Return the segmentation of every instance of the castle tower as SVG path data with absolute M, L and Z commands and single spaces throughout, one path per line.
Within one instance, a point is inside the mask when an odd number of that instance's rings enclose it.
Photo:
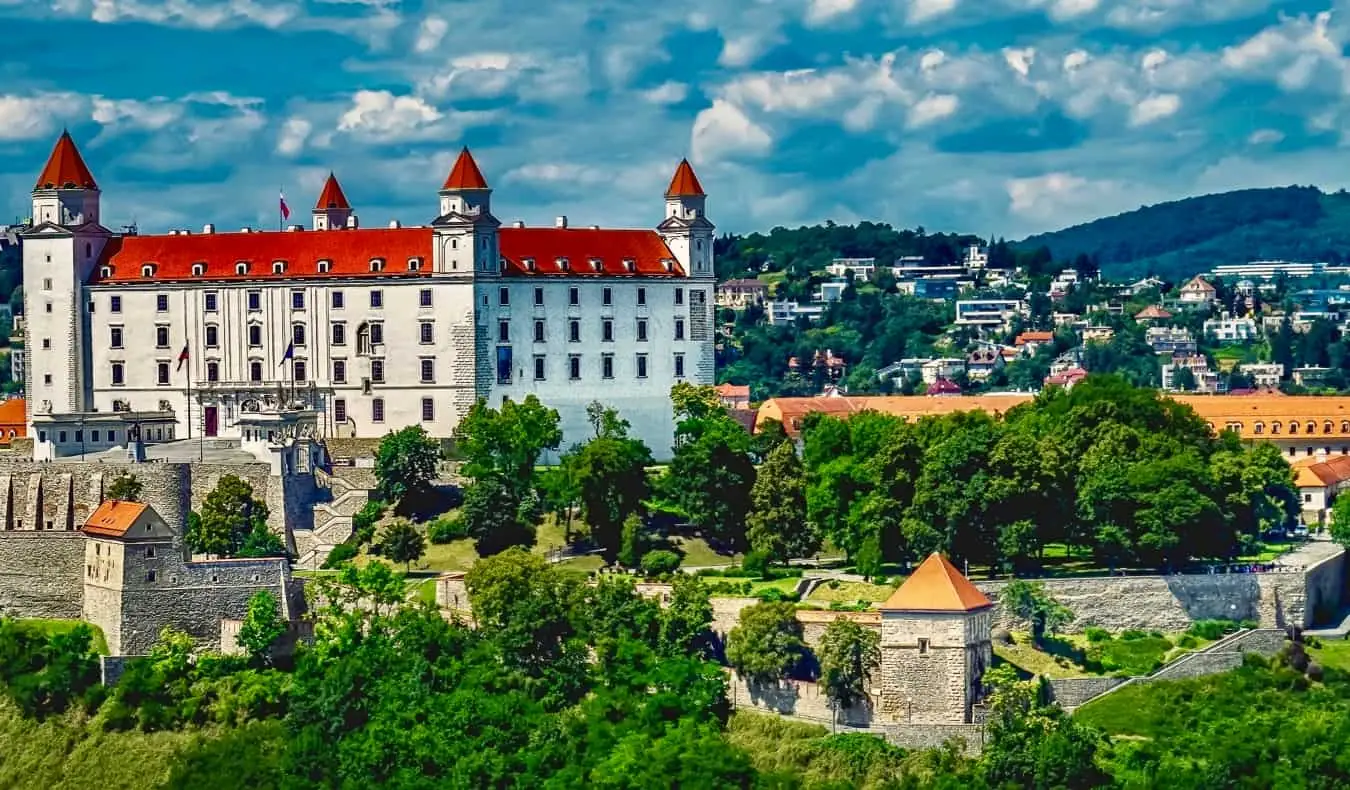
M 356 216 L 334 174 L 330 172 L 313 211 L 313 230 L 318 231 L 343 229 L 349 227 L 356 227 Z
M 434 270 L 438 272 L 494 276 L 500 273 L 497 233 L 500 224 L 490 211 L 491 190 L 469 150 L 463 147 L 439 193 L 440 214 L 432 223 L 436 237 Z
M 665 195 L 665 219 L 656 229 L 690 277 L 712 279 L 714 274 L 713 261 L 713 232 L 716 228 L 705 216 L 706 195 L 688 160 L 684 159 L 678 165 Z
M 33 435 L 32 413 L 61 413 L 85 410 L 91 398 L 87 372 L 91 364 L 84 338 L 88 337 L 88 316 L 84 288 L 111 233 L 100 225 L 100 190 L 68 132 L 62 132 L 32 191 L 33 225 L 24 232 L 23 250 L 26 348 L 28 354 L 26 384 L 29 435 Z
M 933 552 L 881 607 L 881 717 L 900 724 L 970 724 L 972 705 L 981 699 L 984 672 L 992 665 L 991 629 L 993 604 L 942 555 Z

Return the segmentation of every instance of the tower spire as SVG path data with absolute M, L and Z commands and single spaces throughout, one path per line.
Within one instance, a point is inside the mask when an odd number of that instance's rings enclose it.
M 313 210 L 313 226 L 316 231 L 341 229 L 348 227 L 355 227 L 355 218 L 353 210 L 334 174 L 330 172 Z
M 64 129 L 37 181 L 33 191 L 56 189 L 76 189 L 97 190 L 98 186 L 68 131 Z
M 442 191 L 479 190 L 486 190 L 490 188 L 468 148 L 463 147 L 446 180 L 442 187 Z

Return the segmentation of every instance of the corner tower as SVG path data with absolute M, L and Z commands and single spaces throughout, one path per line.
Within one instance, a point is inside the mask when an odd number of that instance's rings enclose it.
M 330 172 L 313 211 L 313 227 L 314 231 L 334 230 L 357 226 L 356 216 L 334 174 Z
M 712 279 L 714 275 L 713 252 L 713 232 L 716 228 L 706 217 L 706 194 L 687 159 L 683 159 L 677 167 L 665 195 L 665 218 L 656 229 L 690 277 Z
M 439 193 L 439 215 L 432 223 L 436 238 L 434 270 L 439 273 L 459 273 L 470 276 L 495 276 L 500 273 L 497 232 L 500 223 L 491 213 L 491 189 L 467 147 L 462 149 Z
M 991 629 L 993 604 L 940 553 L 932 553 L 881 607 L 881 713 L 886 719 L 901 724 L 970 724 L 973 704 L 982 698 L 984 672 L 992 665 Z
M 100 222 L 100 190 L 68 131 L 63 131 L 35 185 L 32 195 L 32 218 L 34 226 L 46 223 L 68 227 L 75 227 Z

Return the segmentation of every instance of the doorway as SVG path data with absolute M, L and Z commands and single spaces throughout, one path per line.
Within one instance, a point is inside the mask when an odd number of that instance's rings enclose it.
M 207 437 L 216 437 L 218 434 L 218 407 L 214 406 L 206 406 L 204 409 L 204 435 Z

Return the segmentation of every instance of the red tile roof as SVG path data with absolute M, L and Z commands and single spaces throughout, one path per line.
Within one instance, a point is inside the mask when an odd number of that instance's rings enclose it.
M 939 377 L 932 384 L 928 385 L 925 391 L 927 395 L 960 395 L 962 391 L 960 386 L 950 379 Z
M 748 400 L 750 395 L 750 390 L 749 385 L 720 384 L 715 386 L 715 390 L 719 397 L 735 399 L 743 399 Z
M 506 264 L 507 275 L 530 276 L 565 274 L 576 276 L 636 276 L 679 277 L 685 274 L 673 254 L 656 231 L 573 228 L 502 228 L 499 232 L 500 253 Z M 559 261 L 566 259 L 567 269 L 562 269 Z
M 114 500 L 106 500 L 90 515 L 82 530 L 87 534 L 112 537 L 123 537 L 148 507 L 142 503 Z
M 485 190 L 490 188 L 468 149 L 466 146 L 461 151 L 449 175 L 442 188 L 444 190 Z
M 1149 305 L 1134 315 L 1135 320 L 1146 319 L 1159 319 L 1164 320 L 1173 318 L 1172 313 L 1156 305 Z
M 682 197 L 686 196 L 699 197 L 706 195 L 690 164 L 686 159 L 682 159 L 677 168 L 666 192 L 666 197 Z
M 68 132 L 63 131 L 33 189 L 62 189 L 69 188 L 98 189 L 95 181 Z
M 141 271 L 145 264 L 155 264 L 152 280 L 283 280 L 303 277 L 426 276 L 431 274 L 432 228 L 415 228 L 198 234 L 119 237 L 109 241 L 100 263 L 113 269 L 107 277 L 98 276 L 99 283 L 147 282 Z M 638 230 L 534 228 L 503 228 L 499 230 L 500 250 L 508 275 L 530 276 L 545 275 L 681 277 L 684 271 L 656 231 Z M 418 271 L 408 269 L 409 259 L 423 259 Z M 384 259 L 382 270 L 372 271 L 372 259 Z M 203 275 L 193 275 L 193 265 L 205 264 Z M 274 261 L 285 261 L 282 273 L 274 273 Z M 248 263 L 247 273 L 240 275 L 236 269 L 240 262 Z M 319 272 L 320 260 L 329 261 L 328 272 Z M 558 259 L 568 260 L 567 270 L 559 267 Z M 529 269 L 527 260 L 534 260 L 535 268 Z
M 880 607 L 881 611 L 952 612 L 969 612 L 991 607 L 993 603 L 954 567 L 943 555 L 934 551 Z
M 432 230 L 427 228 L 270 232 L 145 236 L 127 236 L 110 239 L 100 264 L 112 267 L 110 275 L 98 279 L 102 282 L 147 282 L 141 271 L 144 264 L 155 264 L 153 280 L 207 279 L 212 280 L 270 280 L 322 275 L 317 268 L 320 260 L 330 261 L 329 276 L 428 276 L 431 270 Z M 408 270 L 409 258 L 423 258 L 419 272 Z M 371 259 L 384 259 L 383 271 L 372 271 Z M 193 276 L 193 264 L 205 263 L 204 275 Z M 285 261 L 282 274 L 274 273 L 273 261 Z M 248 262 L 247 274 L 239 275 L 236 264 Z
M 1053 333 L 1048 331 L 1024 331 L 1015 338 L 1014 345 L 1021 346 L 1027 343 L 1032 343 L 1049 342 L 1053 341 Z
M 334 209 L 350 210 L 351 207 L 334 174 L 331 171 L 315 206 L 315 210 Z

